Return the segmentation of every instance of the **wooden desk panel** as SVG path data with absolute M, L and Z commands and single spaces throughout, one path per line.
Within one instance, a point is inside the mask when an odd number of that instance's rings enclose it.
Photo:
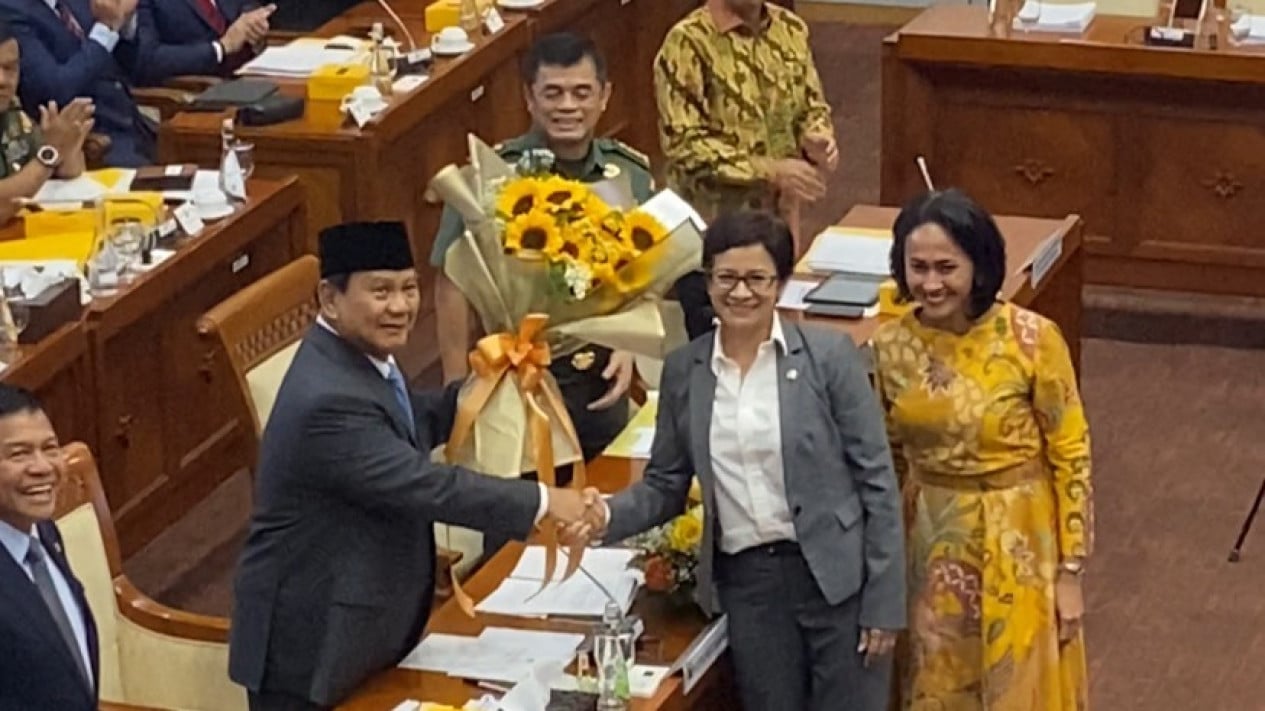
M 371 679 L 339 708 L 348 711 L 374 711 L 391 708 L 409 698 L 459 705 L 486 693 L 473 684 L 438 674 L 392 668 Z M 688 697 L 683 692 L 679 676 L 665 680 L 651 699 L 633 699 L 631 711 L 685 711 L 729 711 L 739 707 L 732 694 L 732 670 L 725 656 L 709 672 Z M 652 595 L 641 594 L 633 610 L 645 620 L 646 635 L 661 641 L 651 658 L 642 657 L 641 662 L 669 665 L 705 626 L 706 621 L 700 610 L 673 608 Z M 586 633 L 592 628 L 592 624 L 557 619 L 539 620 L 480 614 L 471 619 L 450 600 L 434 612 L 428 625 L 427 632 L 476 636 L 487 626 Z M 617 492 L 640 478 L 645 467 L 642 461 L 601 457 L 589 466 L 590 483 L 605 492 Z M 513 569 L 522 551 L 522 544 L 512 542 L 496 554 L 466 583 L 466 590 L 477 600 L 487 596 Z
M 1087 278 L 1093 283 L 1265 296 L 1265 242 L 1259 236 L 1265 204 L 1251 197 L 1265 192 L 1265 172 L 1258 157 L 1265 149 L 1259 127 L 1265 119 L 1265 50 L 1231 45 L 1224 22 L 1212 17 L 1198 50 L 1142 47 L 1141 35 L 1150 18 L 1099 16 L 1083 38 L 1008 31 L 990 33 L 983 7 L 937 6 L 929 9 L 885 41 L 883 60 L 882 202 L 897 205 L 922 189 L 914 158 L 925 155 L 938 185 L 963 187 L 995 213 L 1055 217 L 1076 212 L 1086 224 Z
M 183 244 L 175 255 L 113 297 L 93 300 L 85 317 L 96 390 L 97 456 L 124 557 L 137 550 L 196 504 L 225 479 L 248 464 L 245 433 L 254 426 L 247 413 L 240 412 L 229 388 L 237 387 L 224 357 L 209 350 L 197 336 L 195 322 L 209 307 L 301 254 L 306 238 L 302 189 L 293 178 L 283 183 L 251 181 L 249 207 Z
M 37 344 L 22 347 L 20 355 L 3 373 L 3 382 L 31 390 L 40 400 L 62 442 L 81 441 L 95 449 L 97 441 L 97 432 L 94 407 L 95 397 L 94 373 L 90 362 L 87 333 L 82 321 L 76 320 L 51 333 Z

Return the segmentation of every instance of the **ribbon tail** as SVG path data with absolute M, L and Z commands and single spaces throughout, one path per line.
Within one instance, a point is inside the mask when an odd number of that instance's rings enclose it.
M 548 414 L 541 407 L 533 393 L 525 392 L 524 397 L 531 431 L 533 452 L 537 468 L 538 480 L 552 490 L 557 484 L 552 447 L 552 435 Z M 543 523 L 542 535 L 545 552 L 545 570 L 540 589 L 537 594 L 551 583 L 557 566 L 558 552 L 558 538 L 557 529 L 559 522 L 552 520 L 547 516 Z
M 555 381 L 551 378 L 544 378 L 541 389 L 544 394 L 545 400 L 559 416 L 565 434 L 577 453 L 582 451 L 574 425 L 567 413 L 563 399 Z M 563 580 L 568 579 L 579 570 L 586 547 L 582 541 L 576 541 L 571 544 Z M 582 491 L 586 486 L 586 473 L 583 456 L 573 464 L 572 488 Z
M 449 439 L 444 448 L 445 459 L 450 463 L 473 429 L 474 425 L 508 368 L 502 368 L 485 376 L 477 376 L 474 384 L 465 396 L 459 400 Z
M 476 613 L 474 601 L 469 594 L 465 592 L 458 577 L 455 567 L 449 566 L 449 574 L 452 586 L 452 596 L 461 611 L 470 618 L 474 618 Z M 445 545 L 448 550 L 453 550 L 451 542 L 451 526 L 445 526 Z

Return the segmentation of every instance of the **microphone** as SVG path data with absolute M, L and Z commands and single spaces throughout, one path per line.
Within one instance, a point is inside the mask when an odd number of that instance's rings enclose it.
M 377 0 L 378 5 L 384 10 L 408 42 L 409 51 L 402 57 L 396 57 L 396 70 L 399 75 L 412 74 L 425 74 L 425 64 L 431 57 L 428 49 L 419 50 L 414 38 L 403 21 L 386 0 Z
M 925 185 L 928 191 L 934 192 L 935 188 L 930 176 L 927 164 L 925 158 L 920 155 L 916 157 L 916 163 L 918 167 Z

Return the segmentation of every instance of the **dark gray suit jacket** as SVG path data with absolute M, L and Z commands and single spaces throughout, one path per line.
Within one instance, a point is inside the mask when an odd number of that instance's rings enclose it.
M 837 604 L 860 592 L 862 627 L 899 630 L 905 626 L 905 563 L 901 505 L 882 415 L 861 354 L 844 334 L 782 322 L 787 352 L 778 354 L 778 386 L 785 483 L 796 536 L 804 556 L 828 603 Z M 644 480 L 608 500 L 611 516 L 606 539 L 619 540 L 672 519 L 684 511 L 692 477 L 697 473 L 704 496 L 705 522 L 699 571 L 699 602 L 709 614 L 719 611 L 712 576 L 715 542 L 718 538 L 715 481 L 711 468 L 710 431 L 717 380 L 711 366 L 715 336 L 708 333 L 669 355 L 662 372 L 655 437 Z
M 415 422 L 408 422 L 388 382 L 362 352 L 318 324 L 308 331 L 282 384 L 262 440 L 253 517 L 237 573 L 230 643 L 230 677 L 250 690 L 289 694 L 323 705 L 334 705 L 372 674 L 396 664 L 416 644 L 429 615 L 434 584 L 434 520 L 524 538 L 532 528 L 541 498 L 534 482 L 496 478 L 429 461 L 432 446 L 447 439 L 455 410 L 457 389 L 412 397 Z

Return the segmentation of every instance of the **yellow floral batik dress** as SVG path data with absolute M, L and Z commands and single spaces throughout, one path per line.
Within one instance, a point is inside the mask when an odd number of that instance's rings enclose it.
M 1060 561 L 1085 558 L 1093 542 L 1088 428 L 1067 346 L 1055 324 L 1041 316 L 1010 304 L 996 304 L 963 335 L 923 327 L 913 312 L 881 327 L 873 339 L 877 378 L 906 502 L 910 566 L 910 638 L 899 665 L 903 680 L 900 693 L 903 708 L 913 711 L 1073 711 L 1088 708 L 1083 636 L 1062 644 L 1059 639 L 1054 587 Z

